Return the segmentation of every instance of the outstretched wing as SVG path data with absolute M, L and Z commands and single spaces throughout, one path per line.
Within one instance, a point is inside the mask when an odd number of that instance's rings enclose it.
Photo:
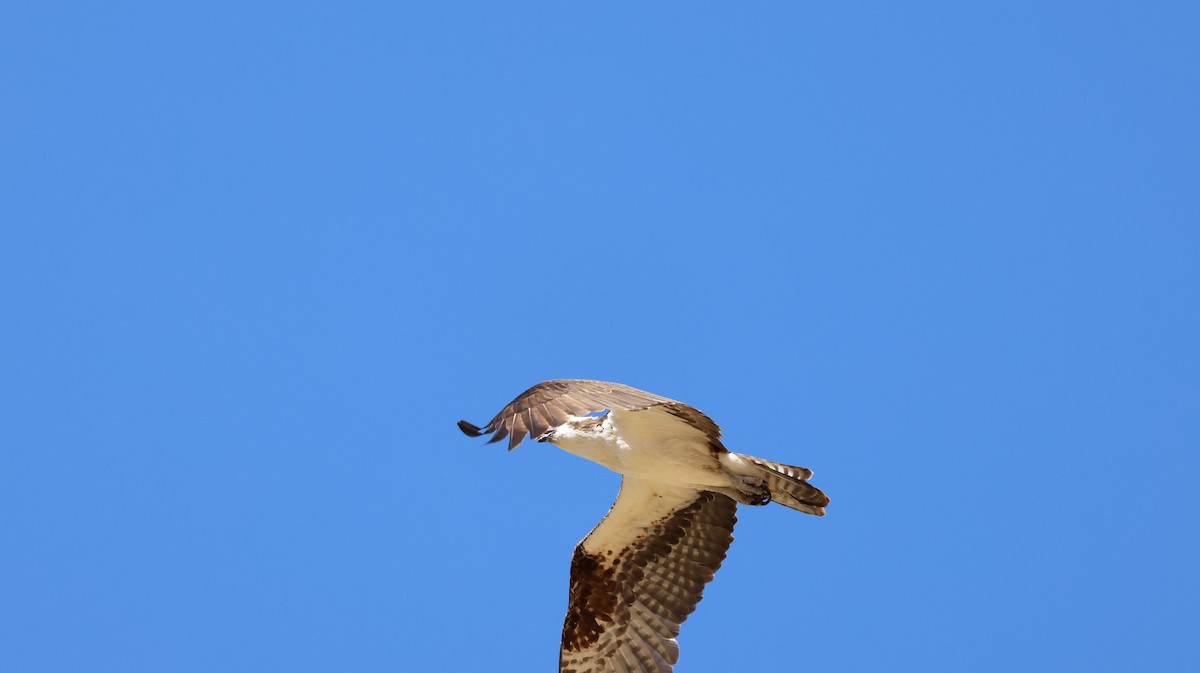
M 569 605 L 564 625 L 560 654 L 560 673 L 670 673 L 680 654 L 676 639 L 680 626 L 700 601 L 704 589 L 724 560 L 736 519 L 736 502 L 722 494 L 665 486 L 625 476 L 619 496 L 607 516 L 576 548 L 572 561 Z
M 537 384 L 524 392 L 505 407 L 486 425 L 481 428 L 466 421 L 459 421 L 458 426 L 466 435 L 477 436 L 494 433 L 489 443 L 500 441 L 507 436 L 509 450 L 515 448 L 528 435 L 536 438 L 547 431 L 564 423 L 572 417 L 601 412 L 610 409 L 633 411 L 664 405 L 674 415 L 705 432 L 713 441 L 719 441 L 720 429 L 712 420 L 697 410 L 685 404 L 622 384 L 590 380 L 552 380 Z

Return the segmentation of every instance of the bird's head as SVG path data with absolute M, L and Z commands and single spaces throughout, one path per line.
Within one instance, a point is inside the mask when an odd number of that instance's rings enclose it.
M 566 422 L 549 430 L 535 439 L 540 442 L 548 442 L 563 448 L 576 447 L 600 441 L 607 441 L 603 416 L 585 416 L 581 417 L 573 417 Z

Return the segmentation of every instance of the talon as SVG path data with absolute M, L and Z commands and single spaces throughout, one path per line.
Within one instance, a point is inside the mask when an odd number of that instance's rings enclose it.
M 738 490 L 742 496 L 741 501 L 745 504 L 753 506 L 764 506 L 768 504 L 772 501 L 772 497 L 765 480 L 760 478 L 748 477 L 739 477 Z

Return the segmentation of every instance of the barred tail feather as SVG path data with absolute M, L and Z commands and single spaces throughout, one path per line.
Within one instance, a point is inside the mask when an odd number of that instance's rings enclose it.
M 824 507 L 830 503 L 830 499 L 819 489 L 806 482 L 814 474 L 807 468 L 782 464 L 750 456 L 743 455 L 741 456 L 761 469 L 761 476 L 765 478 L 773 501 L 795 510 L 818 516 L 825 516 Z

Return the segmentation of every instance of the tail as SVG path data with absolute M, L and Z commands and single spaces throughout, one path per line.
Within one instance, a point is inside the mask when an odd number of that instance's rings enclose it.
M 814 473 L 806 468 L 781 464 L 742 454 L 741 457 L 759 468 L 762 476 L 766 481 L 773 501 L 795 510 L 818 516 L 825 516 L 824 507 L 830 503 L 830 499 L 819 489 L 806 482 Z

